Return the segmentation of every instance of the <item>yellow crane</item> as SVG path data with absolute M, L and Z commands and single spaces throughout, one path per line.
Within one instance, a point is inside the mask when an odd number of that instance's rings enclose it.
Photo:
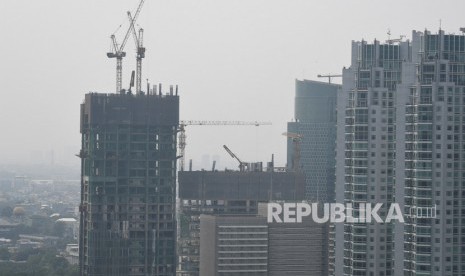
M 179 126 L 179 136 L 178 147 L 180 151 L 180 156 L 177 158 L 181 159 L 179 163 L 180 171 L 184 171 L 185 157 L 185 149 L 187 144 L 186 141 L 186 126 L 190 125 L 193 126 L 255 126 L 268 125 L 272 125 L 272 122 L 244 121 L 222 121 L 188 120 L 185 121 L 180 121 Z

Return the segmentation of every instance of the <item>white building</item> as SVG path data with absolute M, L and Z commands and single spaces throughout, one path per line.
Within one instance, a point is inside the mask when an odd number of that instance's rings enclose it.
M 406 214 L 411 211 L 432 208 L 437 204 L 437 218 L 405 217 L 406 223 L 378 224 L 340 224 L 336 226 L 336 251 L 335 275 L 439 275 L 464 275 L 465 271 L 465 192 L 465 96 L 465 35 L 445 35 L 442 30 L 437 34 L 414 32 L 411 42 L 390 41 L 383 43 L 352 42 L 352 65 L 343 71 L 343 87 L 338 99 L 337 153 L 336 162 L 336 201 L 355 204 L 368 202 L 385 204 L 378 214 L 385 216 L 390 203 L 399 203 Z

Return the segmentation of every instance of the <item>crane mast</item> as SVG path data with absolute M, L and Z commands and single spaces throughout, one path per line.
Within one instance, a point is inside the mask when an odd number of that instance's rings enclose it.
M 107 53 L 107 57 L 110 58 L 116 58 L 116 92 L 119 94 L 122 88 L 122 60 L 126 55 L 127 54 L 123 51 L 124 47 L 126 41 L 124 39 L 123 42 L 119 47 L 117 41 L 116 43 L 116 38 L 114 34 L 111 35 L 112 45 L 112 51 Z
M 145 56 L 145 49 L 143 46 L 143 31 L 144 31 L 141 27 L 139 30 L 139 44 L 137 50 L 137 68 L 136 73 L 137 71 L 136 78 L 136 83 L 137 93 L 141 93 L 142 72 L 142 60 Z M 146 92 L 149 93 L 149 91 Z
M 131 24 L 130 28 L 131 28 L 137 50 L 136 61 L 137 61 L 136 66 L 136 93 L 139 94 L 143 91 L 141 91 L 142 73 L 142 60 L 145 56 L 145 47 L 143 47 L 143 35 L 144 29 L 140 28 L 137 35 L 134 25 L 134 21 L 132 17 L 130 12 L 128 11 L 127 13 Z
M 145 0 L 140 0 L 139 4 L 135 14 L 131 21 L 130 27 L 129 27 L 121 44 L 120 45 L 116 42 L 116 38 L 114 34 L 111 35 L 112 45 L 111 52 L 108 52 L 107 55 L 108 58 L 116 58 L 116 93 L 121 93 L 122 89 L 122 59 L 126 56 L 126 52 L 124 52 L 124 48 L 127 41 L 130 33 L 139 14 L 143 4 Z

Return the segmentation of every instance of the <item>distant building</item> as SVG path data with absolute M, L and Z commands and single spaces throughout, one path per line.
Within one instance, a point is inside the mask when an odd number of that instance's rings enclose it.
M 307 217 L 303 219 L 302 223 L 267 223 L 266 212 L 258 215 L 201 215 L 200 220 L 200 276 L 246 275 L 281 276 L 327 276 L 328 267 L 327 256 L 323 255 L 327 233 L 327 224 L 317 224 Z
M 265 217 L 253 216 L 222 216 L 200 215 L 200 240 L 201 244 L 200 251 L 200 275 L 205 276 L 245 275 L 268 276 L 268 227 Z
M 20 248 L 28 247 L 29 248 L 52 247 L 56 247 L 57 244 L 60 239 L 61 238 L 53 236 L 35 235 L 30 235 L 20 234 L 18 239 L 17 242 L 17 247 Z
M 0 218 L 0 237 L 9 237 L 13 236 L 16 230 L 16 228 L 20 226 L 20 223 L 18 222 L 13 221 L 9 219 L 4 218 Z
M 79 263 L 79 248 L 78 244 L 67 244 L 63 256 L 70 264 L 74 265 L 78 265 Z
M 305 174 L 306 181 L 305 194 L 306 199 L 312 202 L 328 203 L 335 201 L 335 166 L 337 118 L 336 108 L 337 104 L 337 95 L 341 88 L 341 85 L 324 82 L 308 80 L 296 80 L 295 89 L 295 122 L 288 122 L 288 132 L 301 135 L 299 148 L 294 143 L 296 142 L 288 138 L 287 153 L 287 157 L 288 167 L 300 170 Z M 331 234 L 324 236 L 325 241 L 320 253 L 326 258 L 330 258 L 334 259 L 334 228 L 328 225 L 328 230 Z M 296 154 L 298 159 L 298 165 L 301 168 L 296 168 Z
M 82 177 L 80 215 L 80 265 L 81 275 L 91 276 L 116 275 L 143 275 L 174 276 L 176 265 L 176 223 L 175 219 L 177 130 L 179 122 L 179 99 L 178 95 L 110 94 L 88 93 L 81 107 L 81 122 L 82 148 L 80 154 L 82 162 Z
M 288 132 L 294 133 L 302 135 L 300 149 L 300 170 L 304 172 L 306 176 L 306 199 L 315 202 L 334 202 L 335 166 L 336 130 L 336 114 L 337 92 L 341 89 L 341 85 L 308 80 L 296 80 L 295 111 L 295 122 L 288 122 Z M 294 167 L 295 154 L 295 150 L 292 139 L 288 139 L 287 156 L 288 167 Z
M 270 167 L 265 171 L 189 171 L 179 172 L 179 197 L 181 202 L 179 218 L 179 234 L 178 251 L 179 259 L 178 276 L 199 276 L 200 262 L 200 250 L 204 245 L 200 245 L 200 215 L 205 214 L 214 215 L 218 214 L 239 215 L 257 215 L 259 202 L 267 202 L 271 199 L 278 200 L 302 200 L 304 196 L 304 190 L 305 180 L 303 174 L 299 173 L 282 171 Z M 258 166 L 249 166 L 253 168 Z
M 63 237 L 64 236 L 70 238 L 76 239 L 80 238 L 78 237 L 79 233 L 79 225 L 77 220 L 73 218 L 60 218 L 55 221 L 55 224 L 60 223 L 62 223 L 64 227 Z
M 268 276 L 328 276 L 328 242 L 328 223 L 320 224 L 316 223 L 309 217 L 304 217 L 301 223 L 268 223 Z

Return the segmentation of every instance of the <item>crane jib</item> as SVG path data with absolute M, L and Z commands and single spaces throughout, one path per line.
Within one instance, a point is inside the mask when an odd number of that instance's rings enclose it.
M 116 40 L 114 33 L 111 37 L 112 43 L 112 48 L 113 46 L 112 52 L 107 53 L 107 58 L 117 58 L 116 75 L 116 93 L 121 93 L 122 89 L 122 58 L 126 56 L 126 53 L 124 52 L 124 48 L 129 36 L 129 35 L 134 28 L 134 25 L 138 17 L 142 7 L 145 1 L 141 0 L 134 15 L 130 20 L 130 25 L 127 31 L 121 44 L 119 45 Z M 142 65 L 138 64 L 137 77 L 136 81 L 138 93 L 140 93 L 141 66 Z M 141 42 L 136 44 L 141 46 L 139 47 L 144 49 L 142 54 L 138 54 L 138 62 L 142 62 L 139 60 L 145 56 L 145 48 L 142 47 Z M 140 32 L 140 40 L 142 40 L 142 36 Z M 130 15 L 130 12 L 127 13 Z

